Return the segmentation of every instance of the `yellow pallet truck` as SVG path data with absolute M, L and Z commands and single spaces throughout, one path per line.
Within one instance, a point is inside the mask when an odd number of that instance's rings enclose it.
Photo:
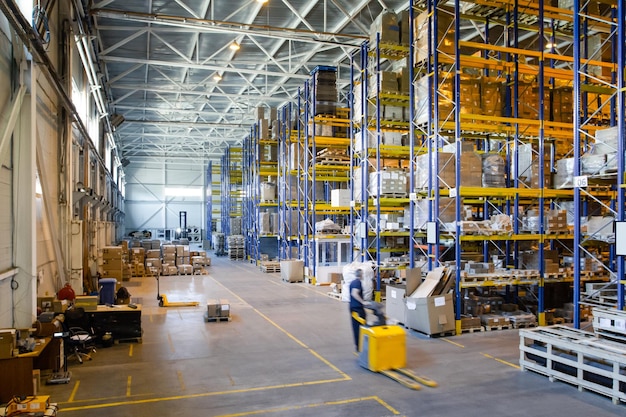
M 397 325 L 387 325 L 381 311 L 381 303 L 372 303 L 366 308 L 372 310 L 378 319 L 373 325 L 368 325 L 366 321 L 353 312 L 352 317 L 360 323 L 358 362 L 361 366 L 373 372 L 380 373 L 411 389 L 420 390 L 422 385 L 435 388 L 438 384 L 430 378 L 418 375 L 406 368 L 406 334 L 403 328 Z
M 156 274 L 157 286 L 157 298 L 160 307 L 192 307 L 200 305 L 198 301 L 184 301 L 172 302 L 168 300 L 166 295 L 160 293 L 160 274 Z

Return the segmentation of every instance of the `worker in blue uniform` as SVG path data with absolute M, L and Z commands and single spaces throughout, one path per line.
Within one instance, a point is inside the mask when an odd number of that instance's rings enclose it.
M 358 316 L 365 320 L 366 316 L 365 311 L 365 306 L 369 305 L 369 302 L 365 301 L 363 295 L 363 272 L 358 268 L 355 272 L 355 279 L 351 281 L 349 288 L 350 290 L 350 300 L 349 305 L 352 324 L 355 347 L 357 352 L 359 349 L 359 323 L 356 319 L 352 317 L 352 313 L 356 312 Z

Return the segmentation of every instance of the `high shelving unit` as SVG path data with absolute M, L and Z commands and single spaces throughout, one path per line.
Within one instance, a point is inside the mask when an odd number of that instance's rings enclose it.
M 316 230 L 316 225 L 326 219 L 331 220 L 341 228 L 346 225 L 350 210 L 349 205 L 332 206 L 331 195 L 333 190 L 348 189 L 350 166 L 348 129 L 350 122 L 348 118 L 348 109 L 337 107 L 335 72 L 335 67 L 317 67 L 311 72 L 311 77 L 300 90 L 296 102 L 285 106 L 279 112 L 279 203 L 280 226 L 279 251 L 281 259 L 297 258 L 304 259 L 307 277 L 310 282 L 327 282 L 329 272 L 340 272 L 339 265 L 352 260 L 351 252 L 344 247 L 346 237 L 349 247 L 350 239 L 338 229 L 331 232 Z M 340 252 L 342 259 L 336 259 Z M 319 96 L 321 90 L 324 96 Z M 339 251 L 337 245 L 342 245 Z
M 613 269 L 588 249 L 594 238 L 584 238 L 581 232 L 580 218 L 587 206 L 600 205 L 603 214 L 614 205 L 616 187 L 554 189 L 549 180 L 556 170 L 556 161 L 574 155 L 574 177 L 581 176 L 580 163 L 583 152 L 591 156 L 592 139 L 596 131 L 610 124 L 602 107 L 611 103 L 607 82 L 612 64 L 592 54 L 592 50 L 610 50 L 616 38 L 605 28 L 610 27 L 611 8 L 596 2 L 597 12 L 566 10 L 538 3 L 481 5 L 457 1 L 450 9 L 443 2 L 433 1 L 426 3 L 426 14 L 420 16 L 424 27 L 413 44 L 413 54 L 424 58 L 416 61 L 416 103 L 424 103 L 415 110 L 413 126 L 427 132 L 429 156 L 427 196 L 432 199 L 429 221 L 435 222 L 439 230 L 428 250 L 440 262 L 450 258 L 448 251 L 454 250 L 453 260 L 456 267 L 456 313 L 459 320 L 463 288 L 526 285 L 537 294 L 537 310 L 540 324 L 545 324 L 545 286 L 547 282 L 574 282 L 575 324 L 579 325 L 579 291 L 584 280 L 615 280 Z M 536 273 L 507 277 L 497 284 L 492 280 L 468 280 L 461 267 L 468 249 L 476 249 L 481 241 L 483 248 L 478 253 L 487 262 L 492 254 L 503 253 L 503 263 L 510 269 L 522 268 L 523 251 L 531 241 L 537 253 Z M 472 178 L 463 168 L 470 163 L 465 158 L 478 152 L 484 155 L 501 155 L 505 160 L 504 186 L 488 187 L 466 183 Z M 554 231 L 546 209 L 569 207 L 574 217 L 573 233 L 562 228 Z M 511 219 L 510 231 L 468 230 L 475 220 L 485 221 L 502 213 Z M 555 249 L 572 258 L 571 270 L 546 271 L 545 250 Z M 578 42 L 570 42 L 581 37 L 576 21 L 587 15 L 583 38 L 590 53 L 580 56 Z M 594 272 L 582 272 L 580 256 L 583 252 L 588 261 L 599 265 Z M 441 203 L 446 197 L 453 208 L 453 217 Z M 594 70 L 596 74 L 587 74 L 579 68 L 582 61 L 585 69 Z M 582 117 L 574 117 L 572 130 L 571 110 Z M 445 166 L 453 166 L 453 175 L 447 170 Z M 583 114 L 581 103 L 590 111 Z M 595 41 L 596 49 L 588 45 Z M 579 138 L 571 143 L 571 136 Z
M 278 258 L 278 202 L 277 198 L 278 162 L 277 149 L 279 140 L 270 138 L 270 124 L 276 119 L 271 111 L 268 119 L 264 117 L 264 113 L 260 108 L 261 114 L 258 121 L 251 128 L 250 134 L 244 139 L 243 156 L 244 163 L 247 168 L 244 172 L 243 187 L 247 196 L 244 206 L 243 223 L 246 239 L 246 251 L 250 260 L 259 263 L 265 255 L 270 259 Z
M 363 44 L 359 53 L 351 58 L 352 76 L 352 152 L 355 160 L 353 196 L 356 202 L 352 214 L 354 224 L 353 237 L 358 258 L 363 261 L 372 261 L 377 265 L 375 295 L 380 300 L 382 278 L 389 278 L 399 269 L 416 266 L 415 248 L 421 247 L 419 238 L 424 234 L 415 229 L 414 212 L 417 195 L 411 191 L 414 187 L 415 157 L 426 152 L 421 142 L 416 140 L 416 133 L 419 129 L 409 129 L 414 106 L 412 96 L 413 59 L 410 46 L 412 35 L 412 10 L 405 15 L 404 45 L 398 45 L 398 41 L 381 38 L 381 32 L 372 34 L 372 40 Z M 401 75 L 399 84 L 394 69 Z
M 222 232 L 227 236 L 234 234 L 236 235 L 241 234 L 241 230 L 232 230 L 231 225 L 231 219 L 241 219 L 243 211 L 244 198 L 244 194 L 242 178 L 243 168 L 242 151 L 242 147 L 228 147 L 225 151 L 221 159 L 221 170 L 220 174 L 221 186 L 221 214 Z

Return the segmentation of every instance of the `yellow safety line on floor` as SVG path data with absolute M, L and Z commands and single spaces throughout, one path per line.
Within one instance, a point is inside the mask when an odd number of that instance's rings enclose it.
M 269 409 L 261 410 L 253 410 L 255 411 L 228 414 L 217 416 L 220 417 L 240 417 L 261 414 L 282 412 L 303 409 L 315 408 L 327 406 L 342 405 L 366 401 L 375 401 L 377 402 L 395 415 L 401 414 L 379 398 L 374 396 L 370 397 L 366 397 L 344 400 L 324 402 L 325 403 L 317 403 L 298 406 L 292 406 Z
M 127 397 L 130 397 L 131 395 L 131 393 L 132 377 L 130 374 L 127 379 L 126 394 Z
M 132 357 L 133 355 L 133 346 L 134 346 L 133 344 L 129 344 L 129 357 Z
M 169 346 L 172 353 L 175 353 L 175 349 L 174 347 L 173 340 L 170 333 L 168 332 L 167 334 Z
M 75 383 L 70 395 L 68 402 L 73 402 L 77 393 L 79 385 L 80 385 L 80 380 L 77 380 Z
M 512 367 L 518 369 L 520 369 L 520 366 L 501 359 L 495 357 L 491 355 L 485 353 L 481 353 L 482 355 L 486 357 L 494 360 L 498 362 Z
M 252 306 L 236 294 L 219 282 L 213 278 L 215 282 L 243 303 L 251 308 L 255 312 L 279 330 L 285 334 L 295 342 L 307 350 L 321 361 L 323 362 L 332 369 L 339 373 L 346 380 L 351 380 L 351 377 L 342 371 L 305 344 L 290 333 L 286 330 L 281 327 L 264 314 Z
M 186 389 L 186 388 L 182 372 L 179 370 L 178 369 L 177 374 L 178 378 L 181 389 L 181 391 L 185 391 Z
M 459 343 L 452 341 L 447 338 L 442 338 L 440 339 L 456 346 L 461 348 L 465 348 L 465 346 Z
M 71 407 L 62 407 L 63 412 L 105 408 L 151 403 L 198 398 L 217 396 L 231 394 L 239 394 L 269 390 L 281 389 L 308 386 L 339 382 L 345 382 L 346 378 L 337 378 L 337 379 L 306 382 L 286 384 L 271 386 L 242 389 L 227 391 L 211 392 L 165 397 L 158 397 L 140 400 L 120 401 L 108 403 L 102 403 L 90 405 Z M 92 399 L 87 401 L 101 401 L 101 399 Z

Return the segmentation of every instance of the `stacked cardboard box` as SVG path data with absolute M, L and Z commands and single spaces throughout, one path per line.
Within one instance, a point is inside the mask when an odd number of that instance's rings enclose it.
M 439 42 L 436 48 L 441 52 L 449 54 L 454 54 L 454 15 L 450 13 L 450 10 L 438 6 L 437 33 L 437 38 Z M 414 43 L 415 41 L 414 58 L 416 63 L 425 61 L 428 57 L 429 53 L 428 49 L 429 41 L 429 13 L 426 11 L 419 14 L 415 17 L 414 28 Z M 433 29 L 430 33 L 434 33 Z
M 386 71 L 380 71 L 379 75 L 371 75 L 369 81 L 368 94 L 370 98 L 376 97 L 380 93 L 399 94 L 398 78 L 396 72 Z
M 481 156 L 473 152 L 463 152 L 460 159 L 461 163 L 461 186 L 474 187 L 482 187 L 482 160 Z M 438 186 L 441 188 L 456 188 L 455 154 L 448 152 L 437 152 L 438 172 Z M 429 165 L 429 157 L 433 158 L 433 167 L 435 162 L 435 154 L 430 155 L 425 154 L 417 157 L 417 161 L 415 173 L 415 187 L 417 190 L 427 188 L 429 179 L 428 171 Z
M 536 83 L 524 82 L 520 82 L 518 89 L 518 117 L 526 119 L 537 119 L 539 115 L 539 87 Z M 549 119 L 551 107 L 550 90 L 549 88 L 544 88 L 543 108 L 544 114 L 544 119 Z
M 315 90 L 314 94 L 315 100 L 315 115 L 334 115 L 336 112 L 337 93 L 336 78 L 336 68 L 332 67 L 317 67 L 314 71 L 313 75 L 315 84 Z
M 186 265 L 190 264 L 190 257 L 189 246 L 183 245 L 176 245 L 176 265 Z
M 567 210 L 550 210 L 547 215 L 546 231 L 550 233 L 557 232 L 568 232 L 567 214 Z
M 573 89 L 570 87 L 556 87 L 552 93 L 552 120 L 557 122 L 568 123 L 573 123 Z
M 382 11 L 370 26 L 370 41 L 372 45 L 376 45 L 377 40 L 386 44 L 399 44 L 400 40 L 400 29 L 397 14 L 391 11 Z
M 501 188 L 506 187 L 506 167 L 504 158 L 497 154 L 482 154 L 482 187 L 492 187 Z
M 217 300 L 213 299 L 207 300 L 207 315 L 209 319 L 227 318 L 230 317 L 230 305 L 228 299 L 221 299 Z
M 482 114 L 499 117 L 502 116 L 503 101 L 502 100 L 504 83 L 500 80 L 495 78 L 483 77 L 480 84 L 480 105 Z
M 103 248 L 102 253 L 102 276 L 105 278 L 114 278 L 121 281 L 123 278 L 123 250 L 121 246 L 109 246 Z
M 162 249 L 163 251 L 163 264 L 167 264 L 168 266 L 172 266 L 176 265 L 176 258 L 177 250 L 175 245 L 163 245 Z

